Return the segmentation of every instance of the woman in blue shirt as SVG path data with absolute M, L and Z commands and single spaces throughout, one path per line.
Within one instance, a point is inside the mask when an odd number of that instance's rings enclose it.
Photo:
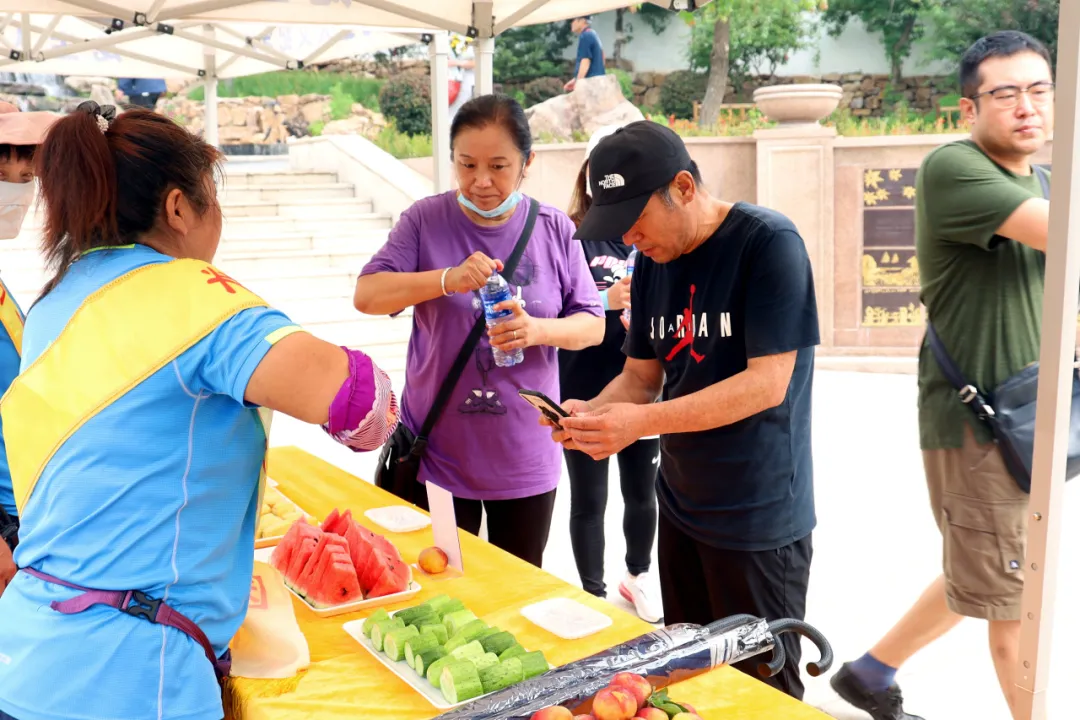
M 317 340 L 256 298 L 88 416 L 54 450 L 27 490 L 19 481 L 15 442 L 8 443 L 22 528 L 15 559 L 20 570 L 0 599 L 0 719 L 37 720 L 120 718 L 127 720 L 221 720 L 223 708 L 212 657 L 219 664 L 246 613 L 252 573 L 254 538 L 267 437 L 257 409 L 263 406 L 324 427 L 338 441 L 360 451 L 378 448 L 396 425 L 397 408 L 386 376 L 365 355 Z M 42 427 L 79 404 L 107 375 L 130 372 L 141 343 L 153 344 L 208 303 L 191 299 L 247 295 L 239 283 L 207 265 L 217 251 L 222 222 L 214 184 L 220 153 L 167 118 L 141 109 L 122 114 L 85 102 L 79 110 L 56 123 L 39 149 L 37 161 L 45 217 L 43 247 L 55 274 L 27 316 L 21 373 L 0 408 L 7 422 L 15 409 Z M 198 627 L 185 630 L 157 614 L 158 622 L 103 604 L 88 604 L 103 591 L 163 603 Z M 169 280 L 124 307 L 107 301 L 152 272 Z M 43 368 L 57 368 L 52 385 L 38 385 L 29 411 L 15 402 Z M 97 370 L 72 392 L 58 390 L 89 367 Z M 72 345 L 90 317 L 93 321 L 85 346 Z M 160 319 L 146 308 L 161 308 Z

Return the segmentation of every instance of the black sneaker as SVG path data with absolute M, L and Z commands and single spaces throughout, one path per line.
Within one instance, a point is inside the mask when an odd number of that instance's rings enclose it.
M 903 709 L 903 700 L 900 688 L 895 683 L 884 691 L 871 692 L 850 669 L 850 663 L 845 663 L 829 682 L 831 686 L 841 698 L 853 706 L 869 714 L 873 720 L 923 720 L 923 718 L 906 713 Z

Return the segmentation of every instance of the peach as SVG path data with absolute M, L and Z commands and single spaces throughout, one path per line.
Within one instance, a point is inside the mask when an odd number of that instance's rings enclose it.
M 668 715 L 661 709 L 653 707 L 645 707 L 640 709 L 635 717 L 641 720 L 668 720 Z
M 425 572 L 432 575 L 442 573 L 446 569 L 448 562 L 448 557 L 444 551 L 437 547 L 428 547 L 419 554 L 418 561 L 418 566 Z
M 562 706 L 551 706 L 538 711 L 531 716 L 531 720 L 573 720 L 573 714 L 566 708 Z
M 599 691 L 593 699 L 592 714 L 599 720 L 631 720 L 638 709 L 637 702 L 633 694 L 621 687 L 609 687 Z
M 644 706 L 653 692 L 653 688 L 649 682 L 645 677 L 632 673 L 626 672 L 616 674 L 609 685 L 611 687 L 621 687 L 629 691 L 635 698 L 639 709 Z

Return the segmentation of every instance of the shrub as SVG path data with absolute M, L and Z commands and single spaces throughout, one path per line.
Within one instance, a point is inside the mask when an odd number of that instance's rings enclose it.
M 631 74 L 624 70 L 616 68 L 607 71 L 610 73 L 616 75 L 619 81 L 622 92 L 625 98 L 630 101 L 633 101 L 634 97 L 632 86 L 633 86 L 633 82 Z
M 332 120 L 341 120 L 350 117 L 352 113 L 353 97 L 346 93 L 341 82 L 331 87 L 330 111 Z
M 410 135 L 418 135 L 429 134 L 431 130 L 431 120 L 430 84 L 427 77 L 409 72 L 393 78 L 384 85 L 380 93 L 379 99 L 382 112 L 389 118 L 393 119 L 400 132 Z
M 661 108 L 665 114 L 682 119 L 693 119 L 693 103 L 701 101 L 704 97 L 708 80 L 708 75 L 689 71 L 676 71 L 667 76 L 661 88 L 660 99 Z
M 564 80 L 556 77 L 543 77 L 532 80 L 525 84 L 522 91 L 524 96 L 524 106 L 529 107 L 533 105 L 538 104 L 563 93 Z
M 295 71 L 280 71 L 220 81 L 218 91 L 219 97 L 279 97 L 284 95 L 331 94 L 334 86 L 340 86 L 342 92 L 356 102 L 372 110 L 379 110 L 378 95 L 385 81 L 380 79 L 358 77 L 340 73 L 327 73 L 303 70 Z M 205 91 L 201 86 L 192 90 L 187 96 L 194 101 L 203 101 Z
M 399 131 L 391 124 L 381 129 L 373 141 L 373 143 L 396 158 L 401 159 L 424 157 L 431 157 L 433 152 L 431 134 L 407 135 Z

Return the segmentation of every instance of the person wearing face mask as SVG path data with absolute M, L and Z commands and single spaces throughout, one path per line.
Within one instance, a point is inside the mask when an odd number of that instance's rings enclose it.
M 21 113 L 10 103 L 0 103 L 0 240 L 14 239 L 19 233 L 25 217 L 33 201 L 36 187 L 33 181 L 33 157 L 47 130 L 59 117 L 48 112 Z M 0 278 L 0 397 L 4 394 L 19 372 L 24 316 L 15 299 Z M 0 595 L 16 572 L 12 554 L 18 542 L 19 521 L 15 504 L 9 497 L 11 481 L 3 435 L 3 425 L 0 421 Z
M 60 720 L 110 717 L 131 720 L 220 720 L 224 714 L 220 682 L 229 672 L 229 645 L 247 613 L 254 560 L 252 552 L 265 480 L 269 410 L 321 426 L 336 441 L 355 451 L 378 449 L 397 426 L 397 405 L 387 376 L 365 354 L 316 339 L 210 263 L 220 243 L 222 218 L 213 178 L 221 172 L 221 153 L 167 117 L 139 108 L 117 115 L 114 107 L 85 102 L 51 127 L 36 154 L 43 220 L 41 244 L 53 275 L 27 314 L 20 371 L 0 404 L 12 483 L 0 496 L 20 509 L 20 539 L 14 557 L 19 570 L 0 598 L 0 720 Z
M 633 248 L 619 238 L 580 242 L 606 311 L 605 341 L 598 346 L 579 351 L 559 351 L 561 391 L 565 398 L 595 397 L 622 371 L 626 358 L 621 349 L 626 337 L 624 310 L 630 307 L 631 270 L 627 265 Z M 658 589 L 649 570 L 657 523 L 657 506 L 655 486 L 660 452 L 659 440 L 656 436 L 636 441 L 617 454 L 621 492 L 624 504 L 623 530 L 626 546 L 626 575 L 619 585 L 619 594 L 633 605 L 638 615 L 648 622 L 660 622 L 664 616 Z M 604 578 L 605 522 L 609 480 L 608 458 L 597 461 L 577 449 L 564 452 L 570 481 L 570 538 L 583 589 L 600 597 L 607 597 Z M 621 126 L 612 125 L 599 129 L 590 137 L 568 212 L 576 227 L 580 225 L 593 201 L 588 182 L 589 157 L 600 140 L 614 133 Z
M 531 131 L 520 104 L 505 95 L 483 95 L 464 104 L 451 125 L 451 149 L 459 190 L 422 199 L 404 212 L 385 244 L 360 273 L 353 302 L 361 313 L 393 316 L 413 305 L 413 329 L 408 351 L 402 422 L 413 433 L 419 432 L 454 361 L 483 311 L 478 291 L 493 273 L 501 270 L 525 235 L 528 242 L 508 280 L 514 298 L 495 307 L 513 312 L 512 318 L 487 330 L 466 363 L 429 437 L 416 480 L 410 482 L 410 499 L 422 506 L 427 500 L 419 484 L 429 480 L 453 493 L 458 526 L 477 535 L 486 511 L 489 542 L 540 567 L 562 469 L 561 454 L 538 423 L 536 410 L 516 395 L 519 389 L 537 390 L 557 401 L 560 390 L 556 348 L 578 350 L 601 343 L 604 335 L 604 311 L 580 247 L 572 238 L 575 226 L 561 210 L 525 198 L 518 189 L 533 158 Z M 524 350 L 524 361 L 510 367 L 495 366 L 492 347 L 508 353 Z M 532 220 L 531 235 L 524 232 Z

